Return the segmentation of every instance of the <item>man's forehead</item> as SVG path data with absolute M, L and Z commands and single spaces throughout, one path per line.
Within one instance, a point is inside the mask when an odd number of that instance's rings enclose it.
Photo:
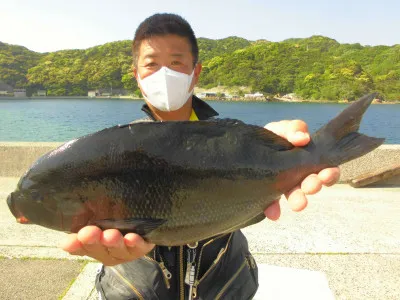
M 183 56 L 191 53 L 191 47 L 188 41 L 184 38 L 179 36 L 173 35 L 167 35 L 165 36 L 156 36 L 146 39 L 142 41 L 139 50 L 139 56 L 144 57 L 152 57 L 160 55 L 158 54 L 166 53 L 175 56 Z

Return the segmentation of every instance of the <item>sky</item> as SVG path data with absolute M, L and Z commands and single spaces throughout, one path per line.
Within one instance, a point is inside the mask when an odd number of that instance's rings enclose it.
M 143 20 L 154 13 L 167 12 L 179 14 L 190 23 L 197 37 L 216 39 L 236 36 L 252 40 L 262 39 L 277 42 L 290 38 L 303 38 L 315 35 L 323 35 L 334 39 L 341 43 L 359 43 L 363 45 L 391 45 L 400 44 L 400 0 L 382 0 L 378 1 L 364 0 L 281 0 L 226 0 L 222 1 L 200 0 L 195 1 L 171 0 L 112 0 L 0 0 L 0 42 L 24 46 L 36 52 L 48 52 L 66 49 L 83 49 L 113 41 L 132 39 L 136 29 Z

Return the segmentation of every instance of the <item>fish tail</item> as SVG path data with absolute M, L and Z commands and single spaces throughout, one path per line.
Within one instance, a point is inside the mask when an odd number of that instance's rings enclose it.
M 376 138 L 367 136 L 358 132 L 363 115 L 377 94 L 370 94 L 363 97 L 351 104 L 336 117 L 316 132 L 312 137 L 312 142 L 309 147 L 316 147 L 313 149 L 322 155 L 319 156 L 322 163 L 333 166 L 337 166 L 346 162 L 364 155 L 378 147 L 386 140 L 382 138 Z

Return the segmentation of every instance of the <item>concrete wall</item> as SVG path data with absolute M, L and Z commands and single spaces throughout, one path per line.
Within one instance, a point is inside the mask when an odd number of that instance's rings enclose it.
M 0 177 L 21 177 L 34 161 L 42 155 L 54 149 L 63 143 L 32 142 L 0 142 Z
M 27 142 L 0 142 L 0 177 L 20 177 L 38 157 L 62 144 L 63 143 Z M 342 165 L 341 170 L 342 174 L 341 178 L 341 182 L 345 182 L 364 173 L 373 171 L 400 163 L 400 145 L 383 145 L 374 151 L 362 157 Z M 379 186 L 387 186 L 400 185 L 400 176 L 396 176 L 384 182 L 379 183 Z
M 400 164 L 400 145 L 396 144 L 397 145 L 383 145 L 375 150 L 359 158 L 341 165 L 341 181 L 344 182 L 348 181 L 355 177 L 362 175 L 362 174 L 387 168 L 391 166 L 398 165 Z M 391 178 L 376 185 L 377 186 L 394 186 L 392 185 L 400 186 L 400 175 Z

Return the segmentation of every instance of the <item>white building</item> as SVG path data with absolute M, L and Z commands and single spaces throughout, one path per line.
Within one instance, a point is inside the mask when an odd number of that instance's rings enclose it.
M 98 96 L 98 92 L 94 90 L 90 91 L 88 91 L 88 97 L 93 98 L 97 96 Z
M 215 92 L 201 92 L 203 93 L 198 93 L 195 95 L 199 98 L 212 98 L 217 97 L 217 93 Z
M 263 99 L 265 98 L 263 94 L 259 92 L 255 92 L 257 93 L 250 94 L 246 94 L 243 96 L 247 99 Z
M 26 89 L 14 89 L 14 97 L 26 97 Z
M 45 90 L 38 90 L 37 92 L 37 96 L 44 97 L 48 96 L 47 95 L 47 91 Z

